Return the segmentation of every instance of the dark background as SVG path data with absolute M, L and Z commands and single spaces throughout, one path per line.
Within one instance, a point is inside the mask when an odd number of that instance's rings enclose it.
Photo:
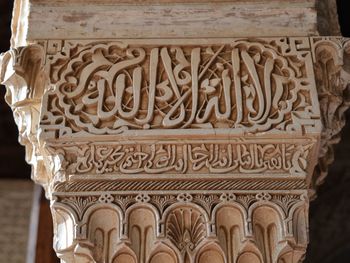
M 350 262 L 350 157 L 350 113 L 348 110 L 347 117 L 347 124 L 343 131 L 341 143 L 336 147 L 335 162 L 331 167 L 327 178 L 325 182 L 318 190 L 318 198 L 310 204 L 310 243 L 306 257 L 305 263 L 345 263 Z M 30 179 L 30 166 L 25 163 L 24 158 L 24 147 L 20 146 L 17 140 L 18 132 L 12 116 L 12 112 L 4 100 L 5 89 L 2 85 L 0 88 L 0 178 L 19 179 Z M 13 0 L 0 0 L 0 52 L 6 52 L 9 48 L 11 34 L 10 29 L 11 16 Z M 344 36 L 350 37 L 350 0 L 338 0 L 338 10 L 341 29 Z

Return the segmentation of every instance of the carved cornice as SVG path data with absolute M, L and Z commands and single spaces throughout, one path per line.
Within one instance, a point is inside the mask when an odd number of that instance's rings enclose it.
M 348 108 L 350 40 L 342 38 L 284 38 L 233 39 L 93 40 L 44 40 L 32 45 L 7 52 L 1 58 L 1 82 L 7 86 L 6 100 L 12 108 L 20 131 L 20 142 L 26 146 L 28 162 L 33 165 L 33 179 L 46 187 L 47 195 L 51 200 L 57 241 L 55 249 L 64 262 L 188 262 L 212 263 L 227 262 L 298 262 L 303 257 L 307 243 L 308 198 L 313 194 L 313 189 L 322 181 L 333 158 L 332 146 L 339 141 L 339 133 L 344 124 L 343 112 Z

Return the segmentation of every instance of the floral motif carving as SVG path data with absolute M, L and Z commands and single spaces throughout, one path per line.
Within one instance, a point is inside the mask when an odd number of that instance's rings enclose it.
M 96 203 L 98 199 L 96 197 L 92 196 L 85 197 L 75 196 L 71 196 L 73 197 L 69 197 L 62 200 L 62 204 L 63 203 L 67 204 L 73 207 L 77 214 L 79 218 L 80 219 L 81 219 L 86 209 L 90 206 Z
M 191 208 L 179 208 L 172 212 L 167 220 L 166 234 L 169 240 L 173 242 L 175 246 L 177 246 L 181 253 L 184 253 L 189 251 L 193 251 L 206 236 L 205 223 L 203 216 L 197 211 Z
M 112 202 L 114 200 L 112 196 L 109 194 L 102 194 L 99 198 L 99 202 L 107 204 Z

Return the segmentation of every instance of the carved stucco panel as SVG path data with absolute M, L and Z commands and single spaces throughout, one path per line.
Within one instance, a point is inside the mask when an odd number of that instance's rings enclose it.
M 47 139 L 94 135 L 149 135 L 162 134 L 190 136 L 204 134 L 208 135 L 215 134 L 229 135 L 242 134 L 297 132 L 320 133 L 319 108 L 313 75 L 312 60 L 308 38 L 272 38 L 251 41 L 237 39 L 217 41 L 200 45 L 195 41 L 183 40 L 184 44 L 164 40 L 138 43 L 138 41 L 120 42 L 86 42 L 65 41 L 61 43 L 47 43 L 50 54 L 47 59 L 49 69 L 50 87 L 44 94 L 41 120 L 42 136 Z M 51 52 L 52 45 L 57 47 Z
M 132 262 L 136 259 L 140 262 L 152 262 L 152 258 L 165 258 L 175 262 L 207 262 L 204 255 L 209 254 L 212 262 L 225 262 L 225 257 L 234 262 L 240 262 L 245 258 L 256 257 L 259 262 L 277 262 L 277 259 L 287 258 L 289 263 L 292 258 L 299 258 L 303 255 L 307 241 L 307 220 L 305 216 L 307 212 L 307 207 L 305 203 L 306 191 L 294 195 L 276 194 L 264 192 L 232 194 L 233 192 L 205 194 L 156 194 L 144 195 L 136 194 L 120 195 L 116 194 L 85 196 L 70 196 L 58 195 L 53 206 L 54 215 L 66 214 L 67 221 L 72 210 L 79 213 L 74 219 L 74 224 L 65 224 L 69 229 L 56 230 L 59 236 L 69 231 L 77 234 L 65 247 L 55 248 L 62 253 L 62 258 L 75 255 L 77 247 L 86 247 L 89 255 L 97 262 L 104 262 L 112 258 L 117 259 L 122 254 Z M 111 226 L 120 227 L 120 233 L 110 240 L 105 222 L 115 222 Z M 100 223 L 101 241 L 96 240 L 96 226 Z M 96 245 L 83 242 L 80 240 L 93 240 L 100 242 Z M 121 215 L 125 223 L 121 226 L 117 221 Z M 110 250 L 112 242 L 120 242 L 112 247 L 116 250 Z M 94 213 L 101 213 L 99 219 L 94 218 Z M 101 250 L 100 254 L 93 256 L 97 248 Z M 88 225 L 93 219 L 95 226 Z M 280 244 L 271 244 L 272 239 Z M 290 246 L 301 247 L 295 250 Z

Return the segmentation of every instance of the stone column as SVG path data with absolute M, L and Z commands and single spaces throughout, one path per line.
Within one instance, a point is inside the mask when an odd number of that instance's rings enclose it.
M 55 232 L 54 248 L 63 262 L 166 263 L 297 263 L 302 261 L 308 242 L 308 207 L 316 186 L 321 183 L 333 158 L 331 146 L 339 141 L 339 133 L 344 123 L 343 114 L 349 105 L 346 95 L 349 90 L 350 41 L 346 38 L 317 36 L 314 1 L 253 1 L 246 3 L 235 1 L 148 1 L 140 3 L 132 1 L 69 1 L 32 0 L 15 2 L 12 49 L 1 56 L 0 80 L 7 88 L 6 100 L 13 110 L 19 129 L 19 140 L 26 148 L 26 159 L 33 167 L 32 179 L 44 187 L 51 202 Z

